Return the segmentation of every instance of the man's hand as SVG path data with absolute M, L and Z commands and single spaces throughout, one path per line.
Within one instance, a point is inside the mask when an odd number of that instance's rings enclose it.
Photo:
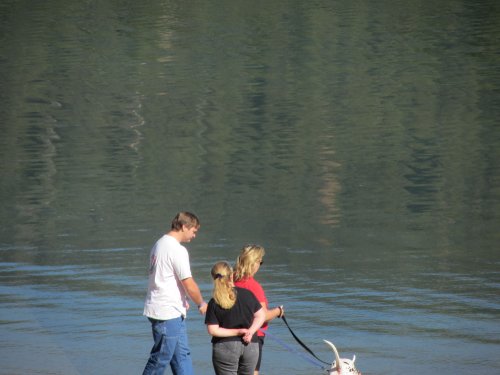
M 205 315 L 206 313 L 206 312 L 208 305 L 204 300 L 198 307 L 198 311 L 199 311 L 201 315 Z

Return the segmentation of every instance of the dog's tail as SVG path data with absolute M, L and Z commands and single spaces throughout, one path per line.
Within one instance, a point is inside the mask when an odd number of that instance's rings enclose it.
M 334 353 L 335 359 L 335 360 L 332 365 L 332 369 L 336 369 L 339 373 L 341 369 L 341 361 L 337 350 L 335 346 L 330 342 L 326 340 L 323 340 L 325 343 L 331 347 Z

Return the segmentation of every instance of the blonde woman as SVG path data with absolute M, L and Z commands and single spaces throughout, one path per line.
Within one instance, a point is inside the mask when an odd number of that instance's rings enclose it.
M 258 271 L 263 263 L 263 258 L 265 254 L 265 250 L 262 246 L 256 245 L 245 245 L 242 249 L 237 259 L 234 278 L 236 287 L 244 288 L 250 290 L 258 300 L 263 308 L 265 313 L 265 323 L 258 332 L 259 356 L 255 370 L 254 375 L 259 374 L 262 357 L 262 351 L 264 343 L 265 331 L 268 327 L 268 322 L 276 318 L 281 318 L 285 312 L 283 306 L 268 309 L 268 301 L 262 286 L 255 280 L 254 276 Z
M 246 289 L 235 287 L 233 283 L 233 271 L 227 262 L 219 262 L 214 265 L 211 271 L 214 285 L 213 298 L 209 301 L 205 319 L 208 333 L 212 336 L 212 361 L 216 375 L 253 375 L 259 356 L 259 346 L 256 332 L 263 325 L 265 318 L 264 309 L 252 293 Z

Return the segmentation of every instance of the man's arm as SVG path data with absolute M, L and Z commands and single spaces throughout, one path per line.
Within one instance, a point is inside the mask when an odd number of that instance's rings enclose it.
M 206 314 L 207 305 L 202 296 L 199 288 L 197 284 L 193 278 L 189 277 L 181 281 L 185 290 L 187 294 L 191 299 L 198 307 L 199 312 L 202 314 Z

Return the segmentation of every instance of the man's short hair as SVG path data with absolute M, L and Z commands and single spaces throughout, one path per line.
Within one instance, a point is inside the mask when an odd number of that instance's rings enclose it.
M 171 225 L 171 229 L 177 231 L 183 230 L 182 229 L 183 225 L 187 226 L 189 228 L 195 227 L 199 227 L 200 226 L 200 222 L 198 218 L 195 214 L 188 212 L 180 212 L 179 211 L 172 221 Z

